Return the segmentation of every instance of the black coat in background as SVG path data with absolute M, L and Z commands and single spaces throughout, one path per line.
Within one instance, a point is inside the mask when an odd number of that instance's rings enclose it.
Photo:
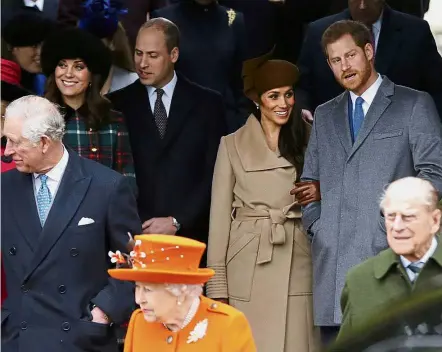
M 160 139 L 159 133 L 152 112 L 146 86 L 142 85 L 139 80 L 121 90 L 111 93 L 109 97 L 115 108 L 124 114 L 131 142 L 138 190 L 138 205 L 140 217 L 143 222 L 151 218 L 174 216 L 182 226 L 177 234 L 207 243 L 212 177 L 220 139 L 226 133 L 224 108 L 221 96 L 217 93 L 190 82 L 180 74 L 173 94 L 166 132 L 164 139 Z
M 427 22 L 419 18 L 396 11 L 386 6 L 384 12 L 381 31 L 376 52 L 375 63 L 376 70 L 381 74 L 386 76 L 396 84 L 405 86 L 430 93 L 435 101 L 439 114 L 442 115 L 442 58 L 438 52 L 434 38 Z M 332 24 L 338 21 L 351 18 L 349 10 L 345 10 L 341 13 L 324 18 L 314 22 L 309 25 L 298 64 L 301 74 L 300 80 L 296 90 L 297 100 L 302 108 L 307 108 L 312 111 L 319 105 L 326 102 L 342 93 L 343 89 L 337 82 L 327 62 L 321 47 L 321 37 L 325 30 Z
M 243 125 L 248 115 L 248 102 L 243 93 L 243 86 L 241 72 L 246 50 L 246 43 L 244 19 L 242 13 L 236 12 L 234 21 L 229 25 L 228 9 L 214 2 L 206 6 L 199 5 L 192 0 L 178 2 L 174 5 L 154 11 L 151 17 L 164 17 L 175 23 L 181 32 L 180 55 L 175 68 L 191 81 L 218 92 L 223 96 L 226 108 L 227 127 L 229 132 L 235 131 Z

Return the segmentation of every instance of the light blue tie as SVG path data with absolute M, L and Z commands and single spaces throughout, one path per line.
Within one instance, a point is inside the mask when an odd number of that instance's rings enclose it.
M 40 220 L 42 227 L 43 227 L 49 211 L 52 200 L 52 196 L 47 184 L 48 175 L 40 175 L 39 177 L 41 181 L 41 185 L 38 191 L 36 199 L 37 199 L 37 206 Z
M 417 278 L 417 277 L 421 271 L 424 265 L 424 263 L 420 262 L 413 262 L 409 264 L 407 268 L 414 273 L 414 276 L 412 280 L 410 281 L 414 282 Z
M 353 141 L 355 141 L 357 137 L 359 131 L 362 125 L 364 118 L 364 112 L 362 106 L 364 102 L 363 98 L 359 97 L 358 97 L 355 102 L 355 107 L 353 115 Z

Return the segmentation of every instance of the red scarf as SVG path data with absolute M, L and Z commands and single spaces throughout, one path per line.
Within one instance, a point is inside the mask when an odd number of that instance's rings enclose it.
M 12 61 L 8 60 L 2 58 L 1 61 L 0 67 L 1 71 L 1 80 L 10 84 L 16 85 L 20 86 L 21 75 L 21 71 L 20 66 L 16 63 Z

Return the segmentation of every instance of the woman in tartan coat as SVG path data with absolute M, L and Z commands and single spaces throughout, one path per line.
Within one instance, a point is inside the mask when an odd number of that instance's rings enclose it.
M 43 71 L 48 78 L 45 97 L 64 108 L 66 124 L 66 131 L 63 141 L 65 145 L 70 147 L 81 156 L 97 161 L 127 176 L 134 176 L 132 153 L 130 147 L 129 138 L 122 114 L 111 109 L 111 103 L 99 93 L 108 76 L 111 65 L 111 54 L 100 39 L 89 33 L 77 28 L 67 28 L 51 35 L 44 43 L 41 54 L 41 62 Z

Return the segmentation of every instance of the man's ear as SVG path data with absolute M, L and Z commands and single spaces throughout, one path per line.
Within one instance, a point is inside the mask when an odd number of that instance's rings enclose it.
M 173 63 L 175 64 L 177 61 L 179 57 L 179 49 L 178 47 L 174 47 L 171 52 L 170 54 L 172 62 Z

